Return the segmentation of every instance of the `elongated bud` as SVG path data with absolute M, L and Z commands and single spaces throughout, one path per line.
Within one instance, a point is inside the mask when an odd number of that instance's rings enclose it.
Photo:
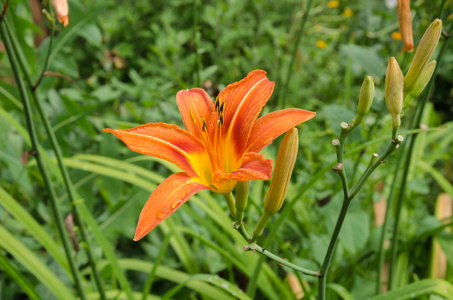
M 402 39 L 404 48 L 404 50 L 410 52 L 413 50 L 414 46 L 412 30 L 412 22 L 410 8 L 410 0 L 397 0 L 398 5 L 397 10 L 398 14 L 399 26 Z
M 67 0 L 52 0 L 52 3 L 55 10 L 57 14 L 59 22 L 63 24 L 65 28 L 69 23 L 68 13 L 69 7 L 68 9 L 68 4 Z
M 442 21 L 439 19 L 435 19 L 431 24 L 425 32 L 416 51 L 414 56 L 410 67 L 405 77 L 404 81 L 404 85 L 405 93 L 409 93 L 413 90 L 418 78 L 422 72 L 425 68 L 433 53 L 438 44 L 442 29 Z
M 395 137 L 396 131 L 399 127 L 401 123 L 400 119 L 400 115 L 402 110 L 403 100 L 403 94 L 404 78 L 400 68 L 395 58 L 391 57 L 388 64 L 385 80 L 385 96 L 387 108 L 392 117 L 393 123 L 392 122 L 393 130 L 393 135 Z
M 253 240 L 254 240 L 261 235 L 270 217 L 279 211 L 285 199 L 287 190 L 294 167 L 296 161 L 299 143 L 298 136 L 298 131 L 296 127 L 287 132 L 280 146 L 275 164 L 274 174 L 264 204 L 264 212 L 260 220 L 255 229 L 253 236 Z
M 358 106 L 357 110 L 357 114 L 353 126 L 354 128 L 360 124 L 365 116 L 369 111 L 373 100 L 374 94 L 374 82 L 372 76 L 367 76 L 364 81 L 361 88 Z
M 434 59 L 423 69 L 421 73 L 417 79 L 415 84 L 412 90 L 408 93 L 404 93 L 404 98 L 403 109 L 405 108 L 409 105 L 412 100 L 419 96 L 429 82 L 433 74 L 436 67 L 437 63 Z
M 236 191 L 236 221 L 240 223 L 241 223 L 243 218 L 243 214 L 247 206 L 249 192 L 250 186 L 250 181 L 239 181 L 237 182 Z

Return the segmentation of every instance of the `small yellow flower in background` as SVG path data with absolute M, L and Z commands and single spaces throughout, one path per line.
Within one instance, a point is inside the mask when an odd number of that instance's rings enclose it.
M 317 47 L 321 49 L 325 49 L 327 46 L 326 42 L 322 41 L 323 40 L 318 40 L 316 43 Z
M 59 22 L 63 24 L 65 28 L 69 23 L 68 12 L 68 4 L 67 0 L 52 0 L 52 3 L 55 10 L 57 14 Z
M 392 32 L 391 36 L 393 40 L 401 40 L 402 37 L 400 32 L 395 31 L 393 32 Z
M 353 11 L 348 7 L 346 7 L 343 13 L 343 15 L 347 18 L 352 17 L 353 15 Z
M 335 0 L 331 0 L 333 1 L 329 1 L 327 4 L 327 7 L 330 8 L 334 8 L 339 6 L 339 1 Z

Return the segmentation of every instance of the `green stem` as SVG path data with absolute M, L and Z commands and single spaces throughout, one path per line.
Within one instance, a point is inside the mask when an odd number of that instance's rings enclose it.
M 230 211 L 231 216 L 234 218 L 235 218 L 236 213 L 235 202 L 234 198 L 231 192 L 227 194 L 224 194 L 224 197 L 226 201 Z
M 385 260 L 385 252 L 384 245 L 389 221 L 390 212 L 393 202 L 394 197 L 393 196 L 396 185 L 397 180 L 403 158 L 404 149 L 401 149 L 402 154 L 400 155 L 396 164 L 395 165 L 395 169 L 393 173 L 394 174 L 391 187 L 387 199 L 387 206 L 383 224 L 382 226 L 379 243 L 378 254 L 379 260 L 377 272 L 375 292 L 376 295 L 380 294 L 381 289 L 382 285 L 382 276 L 383 268 Z
M 158 255 L 156 259 L 153 263 L 153 266 L 150 272 L 147 280 L 144 286 L 142 294 L 142 300 L 146 300 L 147 299 L 152 287 L 154 280 L 158 265 L 159 266 L 162 259 L 166 253 L 170 240 L 171 235 L 172 237 L 172 232 L 168 233 L 170 234 L 165 235 L 165 237 Z
M 344 192 L 345 197 L 342 206 L 338 219 L 325 256 L 321 270 L 322 277 L 319 278 L 318 283 L 318 300 L 326 300 L 326 282 L 330 264 L 333 256 L 338 237 L 346 215 L 349 206 L 352 200 L 357 194 L 363 186 L 366 181 L 375 169 L 380 165 L 384 163 L 387 156 L 391 154 L 402 140 L 401 139 L 391 141 L 386 151 L 375 161 L 369 166 L 354 186 L 349 190 Z M 350 130 L 342 126 L 342 132 L 340 136 L 340 143 L 337 147 L 338 162 L 343 163 L 342 159 L 343 157 L 342 153 L 338 154 L 338 151 L 342 152 L 342 145 L 346 137 Z M 347 183 L 342 186 L 347 188 Z
M 47 68 L 51 52 L 52 48 L 53 41 L 55 32 L 55 27 L 54 20 L 51 20 L 50 23 L 50 30 L 51 28 L 49 40 L 49 45 L 46 57 L 43 68 L 38 78 L 36 83 L 32 86 L 31 85 L 31 90 L 34 92 L 37 88 L 41 82 L 44 76 L 44 74 Z
M 312 4 L 312 0 L 308 0 L 306 11 L 301 19 L 301 22 L 300 27 L 297 34 L 296 41 L 294 44 L 293 51 L 292 50 L 291 60 L 287 70 L 285 81 L 282 87 L 282 92 L 280 97 L 278 97 L 278 103 L 280 107 L 284 107 L 286 104 L 286 96 L 289 84 L 292 74 L 293 70 L 293 66 L 295 62 L 296 57 L 301 38 L 304 32 L 305 26 L 307 22 L 309 14 Z
M 336 223 L 334 231 L 327 250 L 323 263 L 321 270 L 321 274 L 324 275 L 318 279 L 318 300 L 326 300 L 326 285 L 327 275 L 337 241 L 342 226 L 348 209 L 350 203 L 350 199 L 344 199 L 341 210 Z
M 82 286 L 81 278 L 73 257 L 65 231 L 62 218 L 60 213 L 54 188 L 41 154 L 36 131 L 33 121 L 32 113 L 27 91 L 23 80 L 21 76 L 20 71 L 14 51 L 13 47 L 4 23 L 0 21 L 0 33 L 10 62 L 23 104 L 28 129 L 33 148 L 36 154 L 37 163 L 50 196 L 50 204 L 56 221 L 57 229 L 62 241 L 66 256 L 68 260 L 72 274 L 74 278 L 75 284 L 81 299 L 86 299 L 85 291 Z
M 322 276 L 320 271 L 315 271 L 301 267 L 292 263 L 270 252 L 263 247 L 259 246 L 256 242 L 250 242 L 251 240 L 250 236 L 243 225 L 242 223 L 237 230 L 249 244 L 248 248 L 244 248 L 245 251 L 255 251 L 262 254 L 267 257 L 275 261 L 296 271 L 300 272 L 304 274 L 313 276 L 318 277 Z
M 42 106 L 40 101 L 37 100 L 36 89 L 41 81 L 39 78 L 37 82 L 31 89 L 31 96 L 37 108 L 40 118 L 44 125 L 47 135 L 50 140 L 52 148 L 56 156 L 57 161 L 69 199 L 72 213 L 79 228 L 81 234 L 84 247 L 86 251 L 90 267 L 94 276 L 95 282 L 100 294 L 100 299 L 106 299 L 106 298 L 102 282 L 99 276 L 95 262 L 92 254 L 91 249 L 87 235 L 76 206 L 76 199 L 73 185 L 66 167 L 63 161 L 63 156 L 58 142 L 54 132 Z M 20 65 L 27 83 L 31 86 L 30 74 L 28 72 L 24 67 L 24 63 L 18 55 Z M 41 75 L 45 72 L 49 56 L 52 49 L 51 46 L 52 42 L 50 42 L 46 62 Z M 13 42 L 12 44 L 14 53 L 18 53 L 17 45 Z M 10 39 L 12 35 L 8 32 Z
M 411 138 L 408 149 L 407 157 L 404 168 L 397 200 L 395 216 L 395 220 L 393 228 L 393 235 L 391 243 L 391 253 L 389 267 L 389 290 L 391 290 L 397 258 L 398 248 L 398 231 L 399 223 L 406 184 L 416 138 L 418 134 L 414 134 Z M 453 27 L 453 22 L 452 22 L 445 36 L 445 40 L 441 48 L 437 58 L 437 64 L 432 77 L 426 88 L 426 91 L 421 101 L 414 117 L 414 121 L 411 127 L 411 129 L 419 127 L 424 108 L 429 98 L 430 94 L 437 72 L 439 66 L 449 42 L 449 38 L 451 35 Z
M 194 42 L 195 54 L 196 70 L 196 74 L 197 78 L 195 84 L 195 86 L 200 87 L 201 85 L 201 71 L 202 67 L 201 63 L 201 59 L 199 51 L 199 31 L 198 27 L 199 19 L 199 9 L 198 0 L 194 0 L 193 5 L 193 14 L 194 22 L 193 26 L 194 34 Z

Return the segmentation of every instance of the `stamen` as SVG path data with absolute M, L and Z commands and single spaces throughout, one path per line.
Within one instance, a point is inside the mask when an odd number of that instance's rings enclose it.
M 200 117 L 202 121 L 202 131 L 205 132 L 206 132 L 207 128 L 207 124 L 203 116 L 200 116 Z
M 220 106 L 219 111 L 218 109 L 218 114 L 219 116 L 223 116 L 223 114 L 225 106 L 225 102 L 223 102 Z
M 193 122 L 196 123 L 195 117 L 192 111 L 190 109 L 189 114 L 190 112 L 190 116 Z
M 218 96 L 217 98 L 216 96 L 215 105 L 215 112 L 218 112 L 219 110 L 220 105 L 219 100 Z

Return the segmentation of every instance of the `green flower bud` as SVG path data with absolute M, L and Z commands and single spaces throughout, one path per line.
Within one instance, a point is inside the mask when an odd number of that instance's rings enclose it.
M 353 126 L 353 128 L 357 127 L 362 121 L 365 116 L 369 111 L 373 100 L 374 92 L 374 82 L 372 76 L 367 76 L 364 81 L 361 88 L 358 106 L 357 109 L 357 113 Z
M 253 240 L 254 240 L 261 235 L 270 217 L 279 211 L 285 199 L 287 190 L 294 167 L 296 161 L 299 143 L 298 136 L 298 131 L 296 127 L 287 132 L 280 146 L 275 164 L 274 174 L 264 204 L 264 212 L 254 231 Z
M 404 98 L 403 109 L 404 109 L 409 105 L 412 100 L 419 96 L 429 82 L 431 78 L 436 67 L 437 63 L 434 59 L 424 68 L 419 76 L 416 81 L 414 86 L 412 90 L 407 93 L 404 94 Z
M 241 223 L 243 218 L 243 214 L 247 206 L 249 191 L 250 185 L 250 181 L 239 181 L 237 182 L 236 191 L 236 204 L 235 202 L 236 210 L 236 221 L 240 223 Z
M 442 30 L 442 21 L 439 19 L 435 19 L 431 24 L 425 32 L 421 40 L 413 58 L 411 65 L 404 79 L 404 84 L 405 94 L 411 92 L 414 88 L 416 84 L 418 78 L 422 72 L 426 67 L 428 62 L 437 46 Z
M 387 108 L 392 117 L 393 121 L 393 136 L 396 136 L 396 131 L 399 127 L 401 123 L 400 116 L 402 109 L 403 102 L 403 98 L 404 78 L 400 68 L 395 58 L 391 57 L 388 64 L 385 80 L 385 96 Z

